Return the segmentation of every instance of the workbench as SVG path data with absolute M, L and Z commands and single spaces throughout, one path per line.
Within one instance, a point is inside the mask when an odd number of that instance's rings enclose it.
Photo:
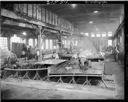
M 27 69 L 29 68 L 24 68 L 24 70 L 21 66 L 21 69 L 14 69 L 6 68 L 4 69 L 4 73 L 3 78 L 6 78 L 7 77 L 6 74 L 8 72 L 14 72 L 14 76 L 13 74 L 9 76 L 8 77 L 11 77 L 23 79 L 25 78 L 30 79 L 30 76 L 29 78 L 28 73 L 31 73 L 33 71 L 37 72 L 36 73 L 34 77 L 33 76 L 34 81 L 36 79 L 41 79 L 40 75 L 39 74 L 40 71 L 42 71 L 46 70 L 47 72 L 48 68 L 49 67 L 41 67 L 31 68 Z M 31 65 L 35 67 L 35 65 L 45 65 L 46 64 L 50 66 L 52 65 L 56 65 L 64 62 L 67 60 L 54 59 L 50 59 L 48 60 L 47 60 L 36 62 L 31 63 Z M 19 76 L 20 71 L 21 72 L 25 72 L 26 73 L 22 76 Z M 48 79 L 47 77 L 49 76 L 47 75 L 41 80 Z M 25 63 L 21 64 L 24 65 L 24 64 Z M 26 66 L 26 63 L 25 64 Z
M 64 68 L 60 67 L 61 68 L 57 67 L 59 68 L 53 66 L 48 68 L 48 78 L 53 77 L 59 77 L 58 83 L 59 82 L 63 82 L 62 77 L 67 76 L 67 77 L 70 76 L 72 77 L 71 81 L 68 83 L 72 83 L 70 82 L 76 83 L 75 78 L 73 77 L 82 76 L 86 77 L 86 79 L 84 83 L 83 84 L 83 85 L 88 84 L 86 85 L 90 85 L 90 80 L 89 82 L 88 77 L 100 77 L 102 82 L 104 83 L 105 87 L 107 87 L 107 86 L 103 78 L 104 74 L 104 63 L 98 62 L 92 62 L 93 66 L 93 67 L 86 70 L 82 70 L 78 68 L 76 69 L 72 68 L 67 70 L 68 69 Z
M 55 65 L 65 62 L 67 60 L 57 59 L 50 59 L 46 60 L 33 63 L 35 64 L 38 64 L 42 65 L 47 64 L 51 65 Z

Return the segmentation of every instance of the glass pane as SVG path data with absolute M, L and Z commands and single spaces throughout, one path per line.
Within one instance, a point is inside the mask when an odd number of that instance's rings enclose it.
M 48 39 L 46 39 L 45 42 L 46 49 L 50 48 L 49 47 L 48 43 Z

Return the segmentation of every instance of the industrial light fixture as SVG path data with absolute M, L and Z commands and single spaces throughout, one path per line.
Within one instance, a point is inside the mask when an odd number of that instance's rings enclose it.
M 76 4 L 74 4 L 70 5 L 74 8 L 76 7 Z
M 28 34 L 25 32 L 21 33 L 26 36 Z
M 99 12 L 100 11 L 95 10 L 97 11 L 92 12 L 94 13 L 95 13 L 95 14 Z
M 93 24 L 93 21 L 89 21 L 89 24 Z

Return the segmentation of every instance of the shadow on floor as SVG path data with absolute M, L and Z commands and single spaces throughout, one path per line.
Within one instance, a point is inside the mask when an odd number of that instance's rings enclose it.
M 12 91 L 8 89 L 4 90 L 1 90 L 1 100 L 3 100 L 10 99 Z

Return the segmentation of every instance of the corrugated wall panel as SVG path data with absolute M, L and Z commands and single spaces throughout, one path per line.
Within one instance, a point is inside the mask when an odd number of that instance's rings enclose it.
M 54 24 L 53 19 L 53 13 L 51 13 L 51 24 Z
M 14 4 L 14 12 L 19 12 L 20 11 L 19 8 L 19 4 Z
M 33 8 L 32 4 L 28 4 L 28 16 L 31 17 L 32 17 L 33 12 L 32 11 L 32 6 Z
M 46 16 L 46 23 L 48 23 L 48 10 L 45 9 L 46 14 L 45 12 Z
M 19 9 L 21 14 L 24 14 L 24 4 L 19 4 Z
M 50 11 L 48 11 L 48 22 L 50 25 Z
M 44 22 L 45 22 L 45 9 L 43 8 L 41 8 L 41 21 Z
M 33 18 L 36 19 L 40 20 L 40 21 L 55 25 L 71 31 L 73 28 L 72 24 L 64 19 L 59 17 L 57 17 L 59 16 L 41 7 L 40 4 L 15 4 L 14 6 L 14 10 L 15 12 L 19 12 L 23 14 L 29 13 L 28 14 L 28 16 Z
M 26 16 L 27 14 L 27 4 L 23 4 L 23 12 Z
M 38 3 L 37 8 L 37 19 L 41 21 L 41 7 Z
M 33 4 L 33 18 L 37 19 L 37 5 L 35 4 Z
M 57 15 L 55 13 L 55 24 L 57 27 Z
M 49 23 L 52 24 L 52 12 L 49 11 Z

